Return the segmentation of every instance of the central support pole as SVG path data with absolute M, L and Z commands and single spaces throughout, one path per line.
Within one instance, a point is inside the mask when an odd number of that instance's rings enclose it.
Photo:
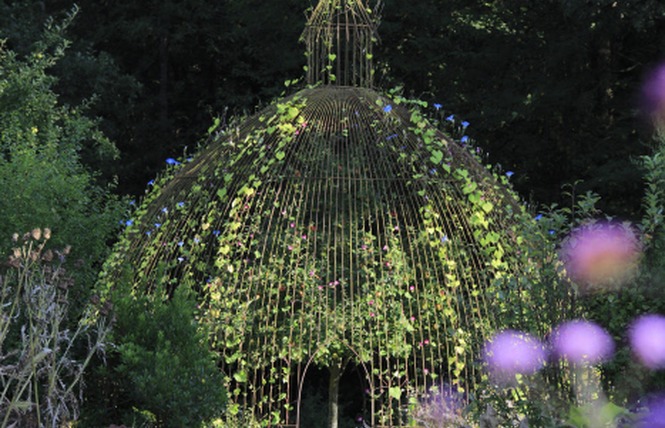
M 328 395 L 328 415 L 329 419 L 328 428 L 338 428 L 339 422 L 339 384 L 342 370 L 341 367 L 341 362 L 335 362 L 329 367 L 330 373 Z

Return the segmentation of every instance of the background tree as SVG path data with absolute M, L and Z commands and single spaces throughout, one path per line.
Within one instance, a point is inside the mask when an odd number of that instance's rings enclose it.
M 112 187 L 97 182 L 97 174 L 82 164 L 83 154 L 94 157 L 98 163 L 111 161 L 117 154 L 117 150 L 98 128 L 98 123 L 84 115 L 86 103 L 73 106 L 62 104 L 53 90 L 56 79 L 46 74 L 64 54 L 67 43 L 61 35 L 76 11 L 72 11 L 68 19 L 62 25 L 48 24 L 42 36 L 32 47 L 29 54 L 22 56 L 0 45 L 0 185 L 4 191 L 0 202 L 0 251 L 5 254 L 12 245 L 12 234 L 40 227 L 50 227 L 54 232 L 53 244 L 60 247 L 72 246 L 72 260 L 78 260 L 80 277 L 90 281 L 98 264 L 108 251 L 107 242 L 115 233 L 123 208 L 118 198 L 111 195 Z

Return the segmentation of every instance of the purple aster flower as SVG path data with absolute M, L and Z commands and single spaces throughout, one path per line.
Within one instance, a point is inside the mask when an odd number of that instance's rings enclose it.
M 615 347 L 613 339 L 603 328 L 596 324 L 588 321 L 580 320 L 575 320 L 560 325 L 554 332 L 552 336 L 552 346 L 556 353 L 560 358 L 565 359 L 572 363 L 585 363 L 594 364 L 611 358 Z
M 650 71 L 647 75 L 643 84 L 641 94 L 642 109 L 647 118 L 657 126 L 661 126 L 665 124 L 665 63 L 662 63 Z
M 651 315 L 644 315 L 633 322 L 629 330 L 629 339 L 631 348 L 641 362 L 647 367 L 651 369 L 658 369 L 665 368 L 665 316 L 653 314 Z
M 631 277 L 636 268 L 641 251 L 639 241 L 632 229 L 621 224 L 605 222 L 600 222 L 583 226 L 573 231 L 563 242 L 560 251 L 560 258 L 564 264 L 567 273 L 573 280 L 582 285 L 591 287 L 614 284 L 621 284 Z
M 506 330 L 496 335 L 489 341 L 485 344 L 483 353 L 484 357 L 484 361 L 488 364 L 490 372 L 500 381 L 511 381 L 516 374 L 532 374 L 542 368 L 545 362 L 546 354 L 543 344 L 537 339 L 529 334 L 512 330 Z
M 665 395 L 661 395 L 650 398 L 647 402 L 647 411 L 641 419 L 638 426 L 640 428 L 665 428 Z

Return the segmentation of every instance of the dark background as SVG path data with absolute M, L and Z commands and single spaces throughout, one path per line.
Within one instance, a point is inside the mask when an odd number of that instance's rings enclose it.
M 514 173 L 511 181 L 529 204 L 571 203 L 561 193 L 561 185 L 582 180 L 575 191 L 595 190 L 603 197 L 600 206 L 607 212 L 628 219 L 638 217 L 643 185 L 635 159 L 651 150 L 651 133 L 638 114 L 639 85 L 647 71 L 665 57 L 665 4 L 660 0 L 502 0 L 385 0 L 377 50 L 377 83 L 383 90 L 402 85 L 406 95 L 443 105 L 444 112 L 471 122 L 467 132 L 488 155 L 488 161 Z M 285 90 L 284 81 L 303 76 L 304 46 L 298 42 L 313 0 L 80 0 L 78 16 L 66 34 L 72 43 L 65 58 L 52 68 L 61 102 L 75 105 L 91 99 L 88 114 L 102 118 L 102 129 L 121 151 L 121 159 L 97 165 L 91 156 L 89 168 L 102 171 L 101 181 L 117 178 L 119 194 L 142 195 L 148 181 L 165 166 L 165 159 L 191 153 L 204 141 L 208 128 L 216 116 L 227 122 L 233 117 L 254 112 Z M 5 1 L 0 4 L 0 36 L 11 50 L 27 55 L 50 15 L 56 19 L 74 6 L 71 1 Z

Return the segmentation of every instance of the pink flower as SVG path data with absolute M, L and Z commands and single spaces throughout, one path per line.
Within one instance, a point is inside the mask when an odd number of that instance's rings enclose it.
M 532 374 L 542 368 L 545 362 L 546 354 L 543 344 L 536 338 L 528 334 L 512 330 L 506 330 L 495 335 L 490 341 L 486 342 L 484 349 L 484 361 L 488 364 L 490 372 L 500 381 L 511 381 L 516 374 Z
M 634 231 L 629 227 L 621 224 L 601 222 L 583 226 L 573 231 L 563 243 L 560 252 L 560 257 L 564 264 L 568 275 L 579 284 L 590 287 L 621 283 L 628 279 L 635 270 L 640 253 L 640 245 Z
M 601 327 L 594 323 L 582 320 L 577 320 L 565 323 L 559 326 L 554 332 L 552 336 L 552 344 L 555 351 L 558 356 L 573 363 L 585 363 L 594 364 L 611 358 L 615 347 L 614 342 L 610 335 Z
M 658 369 L 665 368 L 665 316 L 659 315 L 644 315 L 633 322 L 629 330 L 629 339 L 631 348 L 641 362 L 647 367 L 651 369 Z

